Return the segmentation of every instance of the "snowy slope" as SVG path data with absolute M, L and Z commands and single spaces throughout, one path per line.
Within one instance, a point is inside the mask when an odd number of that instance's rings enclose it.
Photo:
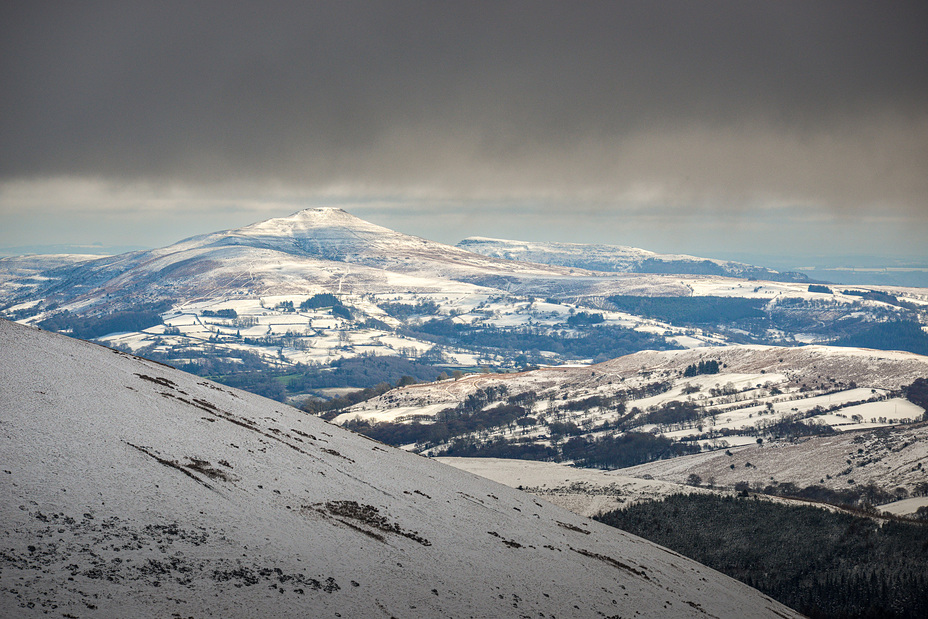
M 646 368 L 652 372 L 677 370 L 696 362 L 713 359 L 725 364 L 727 373 L 765 373 L 790 375 L 807 382 L 832 377 L 845 381 L 853 381 L 862 386 L 895 389 L 928 373 L 928 357 L 906 352 L 844 347 L 820 346 L 785 347 L 773 346 L 745 345 L 695 349 L 687 351 L 645 351 L 606 362 L 602 366 L 603 370 L 628 374 Z
M 335 420 L 341 423 L 357 417 L 374 421 L 393 421 L 408 415 L 428 415 L 458 404 L 479 390 L 503 385 L 510 396 L 532 391 L 539 400 L 581 400 L 594 395 L 627 397 L 629 391 L 660 380 L 669 384 L 656 396 L 628 400 L 626 404 L 644 409 L 670 401 L 705 398 L 714 407 L 722 406 L 719 398 L 707 398 L 708 387 L 729 384 L 751 396 L 743 401 L 790 403 L 790 410 L 800 401 L 831 390 L 834 382 L 857 386 L 845 390 L 855 397 L 858 389 L 894 390 L 928 374 L 928 357 L 905 352 L 822 346 L 788 347 L 745 345 L 662 351 L 642 351 L 590 366 L 541 368 L 533 371 L 505 374 L 475 374 L 456 380 L 407 386 L 351 407 Z M 683 377 L 687 366 L 714 360 L 724 366 L 718 374 Z M 775 396 L 754 393 L 749 389 L 760 384 L 780 387 L 785 393 Z M 700 386 L 694 395 L 684 393 L 685 386 Z M 832 392 L 831 403 L 839 403 L 839 398 Z M 535 413 L 543 412 L 543 407 L 537 403 Z
M 0 320 L 0 616 L 135 617 L 338 617 L 541 617 L 650 616 L 785 617 L 797 615 L 750 588 L 655 545 L 585 519 L 501 485 L 368 440 L 273 402 L 95 345 Z

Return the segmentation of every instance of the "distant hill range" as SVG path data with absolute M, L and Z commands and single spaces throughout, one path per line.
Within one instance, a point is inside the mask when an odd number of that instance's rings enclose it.
M 457 247 L 412 236 L 364 221 L 338 208 L 315 208 L 233 229 L 191 237 L 165 247 L 102 257 L 85 255 L 0 257 L 0 312 L 6 318 L 106 343 L 213 377 L 269 369 L 330 367 L 344 359 L 403 359 L 406 367 L 385 373 L 360 370 L 326 381 L 317 375 L 311 381 L 273 380 L 251 387 L 275 398 L 306 398 L 319 388 L 370 387 L 384 379 L 393 384 L 404 375 L 430 379 L 445 371 L 599 361 L 637 351 L 748 343 L 790 345 L 829 343 L 917 351 L 928 350 L 928 335 L 920 327 L 927 320 L 928 294 L 923 290 L 831 287 L 797 281 L 801 278 L 750 265 L 611 246 L 583 246 L 472 239 Z M 552 261 L 559 255 L 564 265 L 528 261 Z
M 192 237 L 166 247 L 93 259 L 51 269 L 28 293 L 52 299 L 60 304 L 78 302 L 85 311 L 101 303 L 110 309 L 167 299 L 189 302 L 212 294 L 249 296 L 326 291 L 345 293 L 364 293 L 390 291 L 444 291 L 449 280 L 477 285 L 500 283 L 518 284 L 521 279 L 569 278 L 568 269 L 499 260 L 394 231 L 366 222 L 335 207 L 303 210 L 291 216 L 268 220 L 241 228 Z
M 627 246 L 600 244 L 581 244 L 550 242 L 535 242 L 476 237 L 470 237 L 458 243 L 458 247 L 479 254 L 503 259 L 609 272 L 664 274 L 710 275 L 771 281 L 809 283 L 810 279 L 805 274 L 794 272 L 780 272 L 767 268 L 737 262 L 703 258 L 680 254 L 661 254 L 642 249 Z
M 39 297 L 61 306 L 76 304 L 84 314 L 101 305 L 108 311 L 166 300 L 183 303 L 213 297 L 306 294 L 324 291 L 342 294 L 405 292 L 478 292 L 482 288 L 520 294 L 591 297 L 625 294 L 688 296 L 693 287 L 667 276 L 672 274 L 763 279 L 773 282 L 803 282 L 806 278 L 739 263 L 653 253 L 638 249 L 610 246 L 528 243 L 469 238 L 456 247 L 397 232 L 365 221 L 337 208 L 316 208 L 240 228 L 192 237 L 162 248 L 101 257 L 48 257 L 46 269 L 40 269 L 41 257 L 3 259 L 8 273 L 29 269 L 32 276 L 0 289 L 7 304 Z M 603 272 L 636 273 L 636 278 L 603 277 Z

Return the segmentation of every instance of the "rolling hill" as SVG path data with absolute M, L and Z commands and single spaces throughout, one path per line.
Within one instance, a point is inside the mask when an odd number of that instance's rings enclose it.
M 571 279 L 568 269 L 499 260 L 376 226 L 334 207 L 302 210 L 290 216 L 271 219 L 240 228 L 192 237 L 162 248 L 95 259 L 51 270 L 46 285 L 33 292 L 59 305 L 72 305 L 87 311 L 97 306 L 116 309 L 169 299 L 183 304 L 214 296 L 254 296 L 325 291 L 362 294 L 379 292 L 473 290 L 474 285 L 506 283 L 518 286 L 519 278 Z
M 797 614 L 746 586 L 655 545 L 588 520 L 514 490 L 348 432 L 283 405 L 117 351 L 0 320 L 0 616 L 133 617 L 252 617 L 256 616 L 549 617 L 643 616 L 790 617 Z
M 729 488 L 739 481 L 821 483 L 834 487 L 875 483 L 889 490 L 902 487 L 911 493 L 924 474 L 917 464 L 925 458 L 924 426 L 909 425 L 924 419 L 925 408 L 905 398 L 902 388 L 928 376 L 928 358 L 910 353 L 823 346 L 792 347 L 730 346 L 669 351 L 643 351 L 591 366 L 545 368 L 522 373 L 473 375 L 433 383 L 404 386 L 345 409 L 334 421 L 385 440 L 392 438 L 414 451 L 436 455 L 556 460 L 589 467 L 617 469 L 641 465 L 626 472 L 684 484 L 691 473 Z

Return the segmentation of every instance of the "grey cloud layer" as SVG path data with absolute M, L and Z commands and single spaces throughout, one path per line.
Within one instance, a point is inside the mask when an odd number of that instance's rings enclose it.
M 193 3 L 4 3 L 0 12 L 0 179 L 61 175 L 209 182 L 230 178 L 313 187 L 339 185 L 394 191 L 435 190 L 454 195 L 525 193 L 564 195 L 586 191 L 623 200 L 653 193 L 666 202 L 725 196 L 737 201 L 747 194 L 842 202 L 847 194 L 873 204 L 882 200 L 924 210 L 928 152 L 928 3 L 746 2 L 465 2 Z

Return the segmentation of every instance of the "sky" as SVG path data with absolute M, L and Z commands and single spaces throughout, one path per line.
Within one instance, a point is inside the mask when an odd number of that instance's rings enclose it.
M 404 232 L 451 243 L 472 235 L 545 241 L 610 243 L 715 257 L 741 253 L 780 255 L 892 255 L 928 259 L 928 2 L 691 1 L 553 2 L 238 2 L 51 2 L 32 0 L 0 4 L 0 247 L 65 243 L 152 246 L 318 206 L 339 206 L 360 217 Z

